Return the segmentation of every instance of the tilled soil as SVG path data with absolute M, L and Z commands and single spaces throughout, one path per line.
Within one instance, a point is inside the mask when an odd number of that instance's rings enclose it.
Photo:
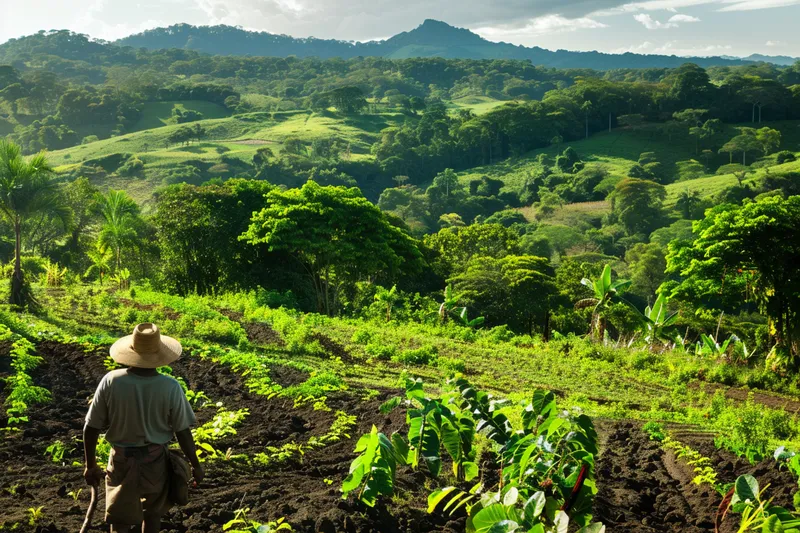
M 398 474 L 399 505 L 387 501 L 367 511 L 341 499 L 340 482 L 347 475 L 356 439 L 375 425 L 388 435 L 404 426 L 404 413 L 398 410 L 388 416 L 380 414 L 378 407 L 385 397 L 366 402 L 348 396 L 328 397 L 329 411 L 315 411 L 310 407 L 294 409 L 292 399 L 276 398 L 271 400 L 246 393 L 241 377 L 219 366 L 188 355 L 172 365 L 174 375 L 182 377 L 192 390 L 203 390 L 213 402 L 220 401 L 230 410 L 247 408 L 251 414 L 238 429 L 238 434 L 215 443 L 215 448 L 252 456 L 268 447 L 293 442 L 302 443 L 329 430 L 338 409 L 357 416 L 357 426 L 350 430 L 350 438 L 309 452 L 302 458 L 268 467 L 223 461 L 207 463 L 205 481 L 192 492 L 189 506 L 173 509 L 164 519 L 163 530 L 176 532 L 197 531 L 221 531 L 222 525 L 233 518 L 237 509 L 250 508 L 250 518 L 266 521 L 284 517 L 300 532 L 448 532 L 463 531 L 463 523 L 425 513 L 426 495 L 422 481 L 407 473 Z M 0 441 L 0 525 L 22 523 L 18 531 L 76 532 L 81 526 L 90 493 L 84 489 L 76 502 L 68 493 L 83 488 L 82 467 L 70 463 L 82 460 L 81 430 L 89 399 L 105 371 L 102 354 L 85 354 L 80 347 L 44 342 L 36 350 L 45 359 L 34 375 L 35 383 L 50 389 L 54 401 L 29 409 L 30 421 L 23 430 Z M 55 464 L 43 453 L 56 439 L 66 443 L 71 450 L 65 465 Z M 28 526 L 29 508 L 43 506 L 43 517 L 36 526 Z M 102 523 L 104 503 L 101 499 L 92 530 L 104 530 Z M 275 380 L 292 383 L 300 378 L 284 369 Z M 198 423 L 212 419 L 215 409 L 198 409 Z
M 693 485 L 694 471 L 672 452 L 663 450 L 658 442 L 651 441 L 638 422 L 596 420 L 601 452 L 596 465 L 596 482 L 599 490 L 595 502 L 595 519 L 604 523 L 608 533 L 637 532 L 675 532 L 690 533 L 713 532 L 718 508 L 723 497 L 709 485 Z M 775 462 L 768 460 L 754 466 L 746 461 L 714 447 L 711 440 L 700 435 L 693 438 L 688 438 L 682 441 L 711 459 L 721 483 L 732 483 L 741 474 L 753 474 L 762 487 L 770 483 L 769 497 L 775 497 L 774 504 L 791 508 L 792 495 L 797 489 L 797 480 L 785 470 L 780 470 Z M 737 515 L 722 521 L 720 532 L 738 531 Z

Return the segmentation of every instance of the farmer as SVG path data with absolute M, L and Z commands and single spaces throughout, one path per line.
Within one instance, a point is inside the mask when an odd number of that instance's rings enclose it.
M 160 529 L 161 517 L 173 504 L 168 500 L 170 467 L 168 443 L 176 436 L 181 449 L 189 461 L 195 482 L 200 482 L 205 474 L 199 462 L 190 428 L 197 421 L 180 385 L 174 378 L 157 373 L 157 368 L 172 363 L 180 357 L 183 348 L 177 340 L 160 334 L 159 328 L 155 324 L 143 323 L 134 328 L 133 334 L 120 339 L 111 346 L 110 354 L 114 361 L 127 367 L 107 373 L 99 384 L 86 417 L 84 430 L 85 480 L 91 486 L 97 486 L 104 477 L 106 484 L 106 519 L 112 533 L 127 531 L 141 524 L 142 533 L 157 533 Z M 107 472 L 97 466 L 96 449 L 100 433 L 106 428 L 105 438 L 112 445 Z

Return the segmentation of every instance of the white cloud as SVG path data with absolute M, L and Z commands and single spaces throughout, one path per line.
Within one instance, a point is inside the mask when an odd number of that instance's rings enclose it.
M 697 17 L 692 16 L 683 14 L 676 14 L 669 19 L 669 23 L 690 23 L 699 22 L 702 20 Z
M 634 15 L 633 18 L 644 26 L 647 30 L 657 30 L 675 28 L 679 27 L 680 23 L 686 23 L 699 22 L 700 18 L 682 14 L 677 14 L 673 16 L 666 22 L 662 22 L 655 19 L 649 14 L 642 13 Z
M 785 43 L 781 41 L 776 41 L 770 40 L 765 43 L 766 46 L 771 47 L 781 47 L 785 45 Z
M 600 9 L 588 15 L 593 16 L 610 16 L 625 13 L 648 11 L 675 11 L 682 8 L 707 5 L 716 5 L 720 7 L 716 10 L 723 12 L 757 10 L 800 5 L 800 0 L 645 0 L 623 3 L 619 6 L 608 9 Z
M 719 11 L 727 12 L 734 11 L 746 11 L 793 6 L 796 5 L 800 5 L 800 0 L 722 0 L 722 4 L 729 4 L 724 7 L 720 8 Z
M 492 40 L 522 36 L 541 35 L 591 29 L 607 28 L 608 25 L 588 17 L 570 19 L 559 15 L 546 15 L 530 19 L 523 27 L 494 26 L 474 29 L 473 31 L 485 38 Z

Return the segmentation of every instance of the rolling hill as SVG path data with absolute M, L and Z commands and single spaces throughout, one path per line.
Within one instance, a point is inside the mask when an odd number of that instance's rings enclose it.
M 590 68 L 601 70 L 624 68 L 673 68 L 689 61 L 704 67 L 723 65 L 729 66 L 747 64 L 747 60 L 718 57 L 683 57 L 659 55 L 623 54 L 610 54 L 595 52 L 552 51 L 537 47 L 519 46 L 503 42 L 491 42 L 466 29 L 454 27 L 444 22 L 428 19 L 415 29 L 400 33 L 386 40 L 365 42 L 296 37 L 251 31 L 229 26 L 196 26 L 181 24 L 149 30 L 117 40 L 117 45 L 151 49 L 188 49 L 216 55 L 288 56 L 329 58 L 333 57 L 350 58 L 361 56 L 378 56 L 396 59 L 419 57 L 432 57 L 474 59 L 505 59 L 528 60 L 538 65 L 557 68 Z

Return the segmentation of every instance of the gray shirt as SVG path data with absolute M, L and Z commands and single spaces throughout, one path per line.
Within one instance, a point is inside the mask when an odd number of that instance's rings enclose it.
M 187 429 L 196 422 L 196 418 L 181 386 L 174 378 L 165 375 L 141 376 L 122 369 L 107 373 L 99 384 L 86 417 L 86 425 L 99 430 L 107 429 L 105 439 L 114 446 L 128 447 L 152 444 L 166 444 L 172 440 L 174 433 Z

